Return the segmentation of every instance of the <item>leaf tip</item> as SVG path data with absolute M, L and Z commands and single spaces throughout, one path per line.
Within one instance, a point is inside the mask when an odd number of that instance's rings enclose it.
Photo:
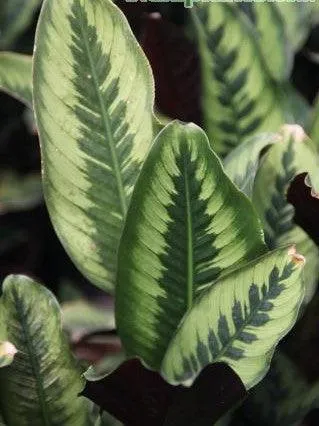
M 291 261 L 297 266 L 303 267 L 306 261 L 306 260 L 304 256 L 298 253 L 297 252 L 295 246 L 291 246 L 288 250 L 288 255 L 291 259 Z
M 284 140 L 293 138 L 296 142 L 304 142 L 307 138 L 307 136 L 304 130 L 300 125 L 294 124 L 286 124 L 281 127 L 281 133 L 283 137 Z
M 15 346 L 11 343 L 7 341 L 3 341 L 5 342 L 1 342 L 0 347 L 0 356 L 6 356 L 12 358 L 15 356 L 18 351 Z

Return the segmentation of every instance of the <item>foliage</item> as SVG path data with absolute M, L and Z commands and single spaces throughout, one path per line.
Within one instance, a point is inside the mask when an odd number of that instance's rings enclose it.
M 315 20 L 315 6 L 307 3 L 197 3 L 186 13 L 185 26 L 176 25 L 156 15 L 148 16 L 141 49 L 123 12 L 110 0 L 44 0 L 38 21 L 33 55 L 0 52 L 0 89 L 26 104 L 29 127 L 40 136 L 43 194 L 56 233 L 75 265 L 90 282 L 115 299 L 75 297 L 60 305 L 50 290 L 24 275 L 11 275 L 4 280 L 0 305 L 0 425 L 100 425 L 124 423 L 128 425 L 191 425 L 232 424 L 292 426 L 319 404 L 318 377 L 310 384 L 289 350 L 298 339 L 292 332 L 284 343 L 280 343 L 298 320 L 299 328 L 317 291 L 319 268 L 318 228 L 316 218 L 319 200 L 318 104 L 312 109 L 290 81 L 297 50 L 303 45 Z M 43 201 L 38 174 L 4 171 L 0 173 L 0 214 L 32 209 Z M 28 26 L 41 2 L 8 0 L 0 6 L 1 48 L 13 48 L 24 28 Z M 94 362 L 83 378 L 84 368 Z M 161 113 L 154 115 L 154 102 Z M 176 119 L 197 121 L 186 124 Z M 299 125 L 304 125 L 312 140 Z

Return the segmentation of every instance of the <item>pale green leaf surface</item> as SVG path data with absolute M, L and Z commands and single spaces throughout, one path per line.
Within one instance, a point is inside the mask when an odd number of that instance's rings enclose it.
M 280 1 L 274 3 L 275 7 L 277 8 L 281 15 L 285 25 L 285 31 L 289 41 L 294 50 L 297 51 L 303 46 L 310 31 L 312 22 L 312 9 L 313 7 L 311 2 L 291 2 Z
M 278 134 L 274 133 L 263 133 L 251 137 L 230 152 L 224 161 L 224 167 L 227 174 L 240 190 L 246 194 L 250 198 L 252 195 L 253 186 L 262 153 L 265 149 L 279 140 Z
M 119 250 L 119 266 L 116 297 L 116 321 L 121 339 L 128 354 L 140 356 L 151 367 L 158 368 L 170 339 L 183 315 L 192 305 L 202 286 L 211 283 L 227 269 L 252 259 L 266 251 L 259 222 L 250 202 L 232 183 L 223 171 L 220 161 L 212 151 L 205 133 L 194 124 L 184 125 L 175 121 L 168 125 L 158 136 L 143 167 L 134 191 Z
M 184 317 L 175 335 L 171 341 L 163 362 L 161 372 L 170 383 L 182 383 L 189 385 L 206 365 L 213 362 L 227 362 L 239 376 L 248 390 L 261 380 L 268 370 L 273 351 L 279 340 L 288 332 L 295 322 L 304 291 L 301 275 L 304 259 L 298 255 L 290 248 L 285 247 L 269 253 L 261 257 L 221 278 L 197 299 L 193 307 Z
M 9 52 L 0 52 L 0 89 L 21 101 L 31 108 L 32 106 L 32 57 L 25 55 Z
M 280 98 L 285 114 L 285 122 L 292 124 L 298 124 L 302 126 L 308 125 L 311 110 L 310 106 L 304 97 L 293 87 L 291 83 L 288 82 L 279 86 L 278 87 L 278 94 Z
M 0 13 L 0 48 L 5 49 L 11 46 L 19 35 L 30 25 L 36 11 L 42 2 L 42 0 L 1 0 Z
M 284 244 L 296 244 L 298 252 L 305 256 L 307 261 L 304 270 L 306 289 L 305 302 L 309 301 L 315 290 L 319 274 L 319 251 L 315 244 L 303 230 L 293 222 L 294 210 L 293 206 L 287 202 L 286 195 L 289 185 L 297 174 L 305 172 L 313 172 L 319 170 L 319 160 L 301 127 L 297 126 L 284 126 L 282 133 L 282 141 L 272 146 L 264 158 L 256 175 L 253 193 L 253 203 L 263 223 L 266 241 L 271 250 Z
M 253 9 L 254 21 L 258 36 L 258 42 L 266 65 L 269 73 L 274 79 L 281 82 L 289 79 L 292 70 L 294 55 L 293 49 L 288 42 L 288 38 L 286 34 L 285 21 L 275 3 L 269 2 L 253 2 Z
M 212 147 L 218 154 L 225 155 L 251 135 L 262 132 L 269 132 L 276 131 L 280 124 L 284 123 L 284 113 L 278 100 L 276 90 L 266 69 L 257 43 L 255 31 L 248 19 L 238 8 L 231 4 L 214 2 L 194 5 L 192 16 L 197 35 L 202 74 L 202 105 L 205 127 Z
M 315 102 L 312 113 L 312 117 L 310 125 L 310 131 L 309 129 L 311 139 L 314 143 L 318 152 L 319 152 L 319 96 L 317 96 L 316 102 Z
M 59 306 L 56 300 L 50 291 L 26 277 L 11 275 L 3 282 L 3 289 L 2 302 L 5 310 L 5 314 L 8 340 L 14 344 L 18 351 L 12 363 L 9 367 L 0 370 L 0 404 L 3 416 L 8 426 L 27 426 L 31 424 L 35 426 L 82 426 L 86 425 L 86 404 L 84 399 L 77 396 L 83 387 L 83 379 L 69 349 L 62 330 Z
M 34 68 L 34 103 L 41 144 L 45 197 L 54 227 L 65 248 L 82 273 L 98 286 L 105 290 L 113 291 L 116 271 L 117 250 L 123 223 L 132 190 L 143 160 L 153 139 L 152 119 L 153 101 L 153 82 L 150 67 L 142 51 L 134 37 L 124 16 L 110 0 L 45 0 L 37 29 Z

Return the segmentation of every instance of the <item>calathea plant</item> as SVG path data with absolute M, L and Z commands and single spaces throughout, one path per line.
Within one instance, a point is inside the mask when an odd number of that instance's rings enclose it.
M 127 357 L 142 360 L 127 360 L 117 370 L 101 380 L 89 369 L 86 386 L 81 369 L 74 360 L 62 331 L 59 307 L 54 295 L 40 284 L 24 276 L 9 276 L 3 284 L 0 306 L 0 366 L 0 420 L 5 425 L 75 425 L 108 424 L 97 405 L 128 425 L 147 425 L 212 424 L 243 400 L 246 390 L 252 390 L 251 405 L 257 400 L 261 388 L 251 389 L 266 376 L 277 344 L 296 323 L 300 306 L 309 302 L 314 294 L 318 276 L 318 249 L 305 231 L 293 222 L 293 208 L 286 200 L 285 195 L 291 181 L 301 172 L 310 173 L 315 184 L 318 161 L 317 150 L 299 127 L 289 126 L 278 130 L 285 120 L 284 107 L 278 104 L 272 78 L 283 78 L 281 71 L 272 76 L 263 68 L 262 49 L 253 40 L 252 28 L 238 7 L 222 4 L 201 5 L 192 12 L 193 30 L 198 44 L 202 71 L 204 124 L 207 134 L 197 125 L 173 120 L 164 127 L 154 115 L 154 84 L 151 69 L 122 12 L 109 0 L 44 0 L 38 24 L 33 59 L 6 52 L 0 55 L 0 83 L 2 88 L 33 107 L 41 146 L 44 197 L 56 232 L 68 253 L 82 273 L 96 286 L 115 295 L 116 326 Z M 243 37 L 246 55 L 256 53 L 256 60 L 250 68 L 248 57 L 239 54 L 228 37 L 227 25 Z M 317 401 L 314 386 L 308 399 L 305 387 L 305 405 L 310 406 Z M 279 352 L 274 365 L 280 364 L 285 357 Z M 136 411 L 130 402 L 132 398 L 140 409 Z

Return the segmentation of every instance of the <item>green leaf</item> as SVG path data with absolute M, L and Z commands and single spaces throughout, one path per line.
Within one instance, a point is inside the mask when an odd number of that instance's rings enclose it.
M 297 51 L 303 46 L 310 31 L 312 23 L 312 10 L 313 6 L 311 3 L 301 2 L 284 2 L 280 1 L 274 3 L 275 7 L 277 8 L 281 15 L 285 25 L 285 31 L 287 35 L 289 41 L 294 50 Z
M 257 2 L 253 4 L 254 21 L 258 35 L 258 41 L 264 61 L 271 76 L 276 80 L 281 82 L 288 80 L 292 70 L 294 55 L 293 49 L 288 42 L 286 34 L 285 21 L 275 3 L 267 2 L 261 3 Z
M 306 286 L 306 293 L 305 302 L 309 301 L 316 287 L 319 274 L 319 251 L 315 244 L 303 230 L 293 222 L 294 210 L 293 206 L 287 202 L 286 195 L 289 185 L 296 175 L 303 172 L 313 172 L 319 170 L 319 160 L 301 127 L 288 125 L 283 127 L 282 134 L 282 141 L 272 146 L 265 156 L 257 173 L 253 193 L 253 202 L 262 221 L 268 246 L 272 249 L 282 245 L 292 243 L 296 244 L 297 250 L 305 256 L 307 260 L 304 270 Z
M 11 172 L 5 172 L 0 174 L 0 214 L 4 214 L 4 213 L 29 209 L 39 204 L 42 200 L 42 186 L 40 174 L 31 174 L 24 176 L 20 176 Z
M 13 362 L 9 367 L 0 369 L 0 405 L 5 422 L 10 426 L 26 426 L 31 424 L 35 426 L 72 425 L 77 426 L 86 425 L 86 402 L 77 395 L 82 390 L 83 382 L 81 375 L 70 352 L 61 328 L 60 310 L 56 300 L 49 290 L 26 277 L 13 275 L 6 278 L 3 284 L 2 304 L 5 314 L 8 340 L 14 344 L 18 351 Z
M 295 322 L 304 291 L 301 276 L 302 267 L 304 263 L 303 257 L 295 253 L 293 249 L 285 247 L 269 253 L 234 271 L 220 279 L 197 299 L 192 309 L 186 314 L 170 344 L 162 364 L 162 374 L 171 384 L 182 383 L 189 385 L 206 365 L 213 362 L 226 362 L 239 376 L 248 389 L 258 383 L 267 372 L 274 349 L 280 339 L 288 332 Z
M 289 83 L 285 83 L 278 86 L 278 94 L 280 98 L 285 115 L 285 123 L 298 124 L 304 126 L 308 124 L 310 114 L 311 110 L 310 106 L 304 97 Z
M 250 198 L 251 198 L 255 178 L 263 151 L 280 139 L 277 133 L 262 133 L 248 139 L 228 154 L 224 161 L 225 172 L 238 187 L 243 192 Z
M 12 45 L 18 36 L 30 25 L 33 18 L 42 1 L 43 0 L 1 0 L 2 4 L 0 7 L 0 27 L 1 31 L 0 46 L 1 49 L 5 49 Z
M 16 98 L 30 107 L 32 107 L 32 57 L 25 55 L 8 52 L 2 52 L 0 55 L 0 90 L 4 91 Z
M 276 351 L 269 371 L 267 375 L 251 392 L 242 409 L 244 416 L 252 420 L 257 424 L 263 426 L 273 425 L 274 426 L 290 426 L 299 423 L 309 411 L 319 407 L 319 383 L 309 384 L 301 374 L 294 363 L 285 355 L 281 351 Z
M 317 151 L 319 151 L 319 95 L 316 99 L 313 109 L 312 113 L 312 117 L 310 127 L 310 137 L 311 139 L 314 143 L 316 147 Z
M 141 165 L 153 139 L 152 118 L 153 100 L 153 82 L 150 68 L 146 59 L 133 35 L 123 14 L 110 0 L 60 0 L 45 0 L 37 29 L 34 65 L 34 102 L 41 143 L 45 197 L 54 227 L 65 248 L 82 273 L 102 289 L 112 291 L 114 287 L 118 244 L 131 193 Z
M 0 368 L 5 367 L 11 364 L 17 352 L 17 350 L 13 344 L 7 341 L 3 341 L 5 342 L 0 342 Z
M 225 270 L 248 261 L 265 252 L 265 248 L 259 222 L 249 201 L 232 183 L 223 171 L 220 161 L 211 150 L 205 133 L 193 124 L 184 125 L 175 121 L 168 125 L 158 136 L 143 167 L 133 194 L 119 250 L 119 265 L 116 298 L 116 321 L 121 339 L 128 354 L 140 356 L 151 367 L 158 368 L 164 355 L 171 337 L 185 312 L 190 309 L 202 287 L 214 281 Z
M 277 98 L 277 92 L 267 72 L 258 46 L 254 29 L 246 16 L 234 5 L 216 2 L 197 4 L 191 11 L 197 34 L 202 73 L 202 104 L 205 127 L 212 147 L 218 154 L 225 155 L 245 139 L 255 133 L 276 131 L 279 125 L 284 123 L 284 114 Z

